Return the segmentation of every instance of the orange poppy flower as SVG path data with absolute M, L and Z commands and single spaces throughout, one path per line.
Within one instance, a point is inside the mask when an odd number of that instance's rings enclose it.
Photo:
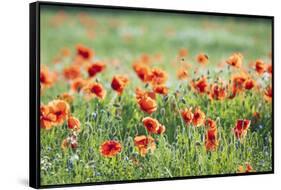
M 272 64 L 268 64 L 267 68 L 267 72 L 270 74 L 272 74 Z
M 89 77 L 93 77 L 97 74 L 103 71 L 105 68 L 106 67 L 104 63 L 100 61 L 99 61 L 89 64 L 88 68 L 87 69 L 87 70 Z
M 246 167 L 246 168 L 245 172 L 248 173 L 254 171 L 252 167 L 249 163 L 245 163 Z
M 149 114 L 150 114 L 156 111 L 157 109 L 157 104 L 155 100 L 148 96 L 145 96 L 141 98 L 138 102 L 139 106 L 140 106 L 141 110 Z
M 139 88 L 136 88 L 135 92 L 136 94 L 136 98 L 138 102 L 143 96 L 147 96 L 154 100 L 156 100 L 156 93 L 152 91 L 145 91 L 138 87 Z
M 153 87 L 153 91 L 156 93 L 164 95 L 167 95 L 168 93 L 168 88 L 164 85 L 157 85 Z
M 158 133 L 159 128 L 160 124 L 159 124 L 158 120 L 154 119 L 150 117 L 144 117 L 142 121 L 145 127 L 149 133 L 154 133 L 154 134 Z
M 166 130 L 165 126 L 160 124 L 158 130 L 157 129 L 157 134 L 161 135 L 162 134 L 166 131 Z
M 203 125 L 205 120 L 205 113 L 201 111 L 199 107 L 195 108 L 193 115 L 193 117 L 192 121 L 193 125 L 197 127 Z
M 234 133 L 237 139 L 240 139 L 245 137 L 247 133 L 247 131 L 250 126 L 251 120 L 242 119 L 238 119 L 240 120 L 237 120 L 236 125 L 234 129 Z
M 231 55 L 226 62 L 230 65 L 237 68 L 240 68 L 242 64 L 243 57 L 241 53 L 235 53 Z
M 49 106 L 43 105 L 41 105 L 40 110 L 40 126 L 41 128 L 49 130 L 50 129 L 53 127 L 56 120 L 56 116 L 53 112 L 52 114 L 50 107 L 49 109 Z
M 54 114 L 56 117 L 55 121 L 53 122 L 57 125 L 59 125 L 63 123 L 68 116 L 70 112 L 70 108 L 68 103 L 66 101 L 62 100 L 54 100 L 50 102 L 49 101 L 48 106 L 50 110 L 50 113 Z
M 129 80 L 127 76 L 123 75 L 117 75 L 113 77 L 111 84 L 112 89 L 118 92 L 119 95 L 121 95 L 126 85 L 128 84 Z
M 216 82 L 214 85 L 213 83 L 210 87 L 210 98 L 214 100 L 223 100 L 227 95 L 226 88 L 223 86 L 219 86 Z
M 82 58 L 86 60 L 88 60 L 92 59 L 93 55 L 94 55 L 93 51 L 89 48 L 81 44 L 78 44 L 76 47 L 77 55 Z
M 80 125 L 81 125 L 79 120 L 76 118 L 72 116 L 71 115 L 68 119 L 67 124 L 68 122 L 68 128 L 75 131 L 79 132 L 80 130 Z
M 144 64 L 140 62 L 137 62 L 133 64 L 133 68 L 139 78 L 144 82 L 149 82 L 151 78 L 150 79 L 151 71 L 149 66 Z
M 272 100 L 272 87 L 270 84 L 270 86 L 266 88 L 264 93 L 264 97 L 266 101 L 271 102 Z
M 43 65 L 40 69 L 40 87 L 43 89 L 48 88 L 52 86 L 56 79 L 55 74 L 51 72 L 50 72 L 48 68 L 44 66 Z
M 246 161 L 245 166 L 240 165 L 239 167 L 238 165 L 238 173 L 246 173 L 253 172 L 254 171 L 252 167 L 249 163 L 248 164 Z
M 178 69 L 177 72 L 177 76 L 179 80 L 184 80 L 188 78 L 188 70 L 186 68 L 182 67 Z
M 181 111 L 181 115 L 184 120 L 186 124 L 191 124 L 193 119 L 193 117 L 192 108 L 185 108 L 185 109 Z
M 215 128 L 211 128 L 207 129 L 207 131 L 205 137 L 205 147 L 207 151 L 212 151 L 216 150 L 217 146 L 218 146 L 217 133 L 217 129 Z
M 64 68 L 63 73 L 64 77 L 68 80 L 72 80 L 77 78 L 81 76 L 80 67 L 76 65 L 71 65 L 71 66 Z
M 77 78 L 73 80 L 73 82 L 72 80 L 70 85 L 71 91 L 72 92 L 80 92 L 80 91 L 86 84 L 87 83 L 86 80 L 85 80 L 82 78 Z
M 144 157 L 148 152 L 149 150 L 152 154 L 156 148 L 155 140 L 150 136 L 145 137 L 147 136 L 141 135 L 143 136 L 136 136 L 134 139 L 134 143 L 138 150 L 140 154 L 140 155 Z
M 61 100 L 63 100 L 70 104 L 73 102 L 74 98 L 73 96 L 68 93 L 63 93 L 61 94 L 57 97 Z
M 196 81 L 192 81 L 191 84 L 191 85 L 193 88 L 194 89 L 198 92 L 202 94 L 207 92 L 208 88 L 208 83 L 206 78 L 205 76 L 201 78 Z
M 249 90 L 253 89 L 256 85 L 255 81 L 252 79 L 250 78 L 246 80 L 244 84 L 244 88 L 247 90 Z
M 136 96 L 137 102 L 139 105 L 142 111 L 146 112 L 146 113 L 150 114 L 156 111 L 157 109 L 156 96 L 154 92 L 146 92 L 142 90 L 139 88 L 137 88 L 136 91 Z
M 178 53 L 179 56 L 182 57 L 186 57 L 188 54 L 188 50 L 185 48 L 181 48 Z
M 255 69 L 257 73 L 261 75 L 262 74 L 266 71 L 266 64 L 261 60 L 256 60 L 255 65 Z
M 202 53 L 198 54 L 196 58 L 197 62 L 203 65 L 205 65 L 208 61 L 208 56 L 206 54 Z
M 167 73 L 163 70 L 159 68 L 154 68 L 153 70 L 152 68 L 150 79 L 151 77 L 151 81 L 153 85 L 159 85 L 164 84 L 167 80 Z
M 105 141 L 100 147 L 100 152 L 102 156 L 110 158 L 110 157 L 114 157 L 115 156 L 119 153 L 121 152 L 122 148 L 121 144 L 117 141 L 113 140 L 108 140 L 110 141 Z
M 245 82 L 248 78 L 248 76 L 244 73 L 239 73 L 241 74 L 237 74 L 233 75 L 231 80 L 232 82 L 232 92 L 234 96 L 236 94 L 243 91 L 244 90 Z
M 106 92 L 102 85 L 102 84 L 95 82 L 90 82 L 83 88 L 82 92 L 83 91 L 86 96 L 86 99 L 90 99 L 94 97 L 98 97 L 100 99 L 104 99 L 106 95 Z
M 216 129 L 216 122 L 213 120 L 209 118 L 208 117 L 205 121 L 205 126 L 209 129 Z

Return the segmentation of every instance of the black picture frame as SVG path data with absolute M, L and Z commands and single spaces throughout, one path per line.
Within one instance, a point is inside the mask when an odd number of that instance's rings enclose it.
M 141 11 L 173 13 L 200 15 L 230 16 L 233 17 L 258 18 L 268 19 L 271 21 L 272 31 L 272 65 L 273 69 L 272 78 L 272 91 L 274 95 L 274 18 L 274 16 L 240 14 L 209 12 L 190 11 L 182 10 L 157 9 L 153 8 L 128 7 L 101 5 L 70 3 L 48 2 L 39 2 L 29 3 L 29 40 L 30 55 L 29 76 L 29 185 L 34 188 L 48 188 L 61 187 L 84 186 L 92 185 L 115 184 L 158 181 L 175 180 L 180 180 L 200 178 L 226 177 L 233 176 L 257 175 L 264 174 L 274 174 L 274 96 L 272 100 L 272 170 L 265 172 L 243 173 L 196 176 L 151 179 L 135 180 L 115 181 L 74 184 L 41 185 L 40 182 L 40 119 L 39 121 L 40 113 L 40 6 L 49 5 L 73 7 L 101 8 L 106 9 L 128 10 Z

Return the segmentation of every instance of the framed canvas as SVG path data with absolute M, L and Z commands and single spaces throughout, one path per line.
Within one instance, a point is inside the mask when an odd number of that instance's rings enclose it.
M 154 9 L 47 2 L 30 3 L 30 186 L 36 188 L 137 182 L 262 174 L 274 173 L 274 17 L 266 16 Z

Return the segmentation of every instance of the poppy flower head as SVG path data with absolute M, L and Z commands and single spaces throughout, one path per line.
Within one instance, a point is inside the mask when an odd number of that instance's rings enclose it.
M 260 75 L 264 73 L 266 70 L 266 64 L 262 61 L 264 60 L 256 60 L 255 64 L 255 68 L 256 72 Z
M 92 77 L 97 76 L 95 75 L 105 70 L 106 66 L 103 62 L 99 61 L 95 61 L 97 62 L 94 62 L 90 64 L 89 65 L 87 69 L 87 70 L 89 77 Z
M 65 78 L 65 79 L 70 80 L 76 79 L 77 78 L 81 76 L 80 67 L 76 65 L 71 65 L 71 66 L 64 68 L 63 73 L 63 74 Z
M 112 89 L 116 91 L 117 91 L 118 94 L 121 95 L 126 85 L 128 84 L 129 80 L 127 76 L 123 75 L 117 75 L 113 77 L 111 84 Z
M 151 83 L 154 85 L 159 85 L 164 84 L 167 80 L 167 73 L 163 70 L 159 68 L 156 68 L 152 69 L 150 77 L 151 79 Z
M 251 120 L 242 119 L 238 119 L 240 120 L 237 120 L 236 125 L 234 129 L 234 133 L 237 139 L 240 139 L 245 137 L 247 133 L 247 131 L 250 126 Z
M 72 116 L 71 115 L 68 119 L 67 124 L 68 124 L 68 128 L 75 131 L 79 132 L 80 130 L 80 125 L 81 125 L 79 120 L 76 118 Z
M 43 89 L 48 88 L 52 86 L 56 80 L 56 75 L 52 72 L 50 72 L 48 68 L 46 66 L 42 66 L 40 69 L 40 87 Z
M 139 106 L 140 106 L 141 110 L 149 114 L 150 114 L 156 111 L 157 109 L 157 104 L 155 100 L 148 96 L 145 96 L 141 98 L 138 102 Z
M 157 134 L 161 135 L 162 134 L 166 131 L 166 127 L 165 126 L 160 124 L 158 130 L 157 129 Z
M 149 66 L 144 64 L 140 62 L 137 62 L 133 64 L 133 68 L 139 78 L 144 82 L 148 82 L 152 79 L 150 77 L 151 73 L 151 70 Z
M 74 97 L 68 93 L 63 93 L 61 94 L 57 97 L 61 100 L 63 100 L 70 104 L 74 101 Z
M 157 133 L 159 129 L 159 125 L 160 125 L 158 121 L 159 120 L 154 119 L 150 117 L 144 117 L 142 121 L 145 127 L 149 133 L 153 133 L 155 134 Z
M 208 90 L 208 84 L 207 79 L 204 75 L 204 77 L 202 77 L 196 81 L 192 81 L 191 86 L 192 84 L 193 89 L 195 89 L 198 93 L 202 94 L 207 92 Z
M 142 97 L 147 96 L 154 100 L 156 100 L 156 93 L 152 91 L 145 91 L 138 87 L 137 87 L 135 91 L 137 101 L 139 101 Z
M 228 62 L 226 63 L 234 67 L 239 68 L 242 66 L 243 56 L 241 53 L 235 53 L 231 55 L 226 62 Z
M 205 113 L 201 111 L 202 110 L 198 107 L 196 108 L 195 109 L 193 114 L 193 118 L 192 121 L 193 125 L 197 127 L 203 125 L 205 120 Z
M 122 148 L 121 144 L 117 141 L 113 140 L 109 140 L 102 143 L 102 145 L 100 147 L 100 152 L 102 156 L 110 158 L 110 157 L 114 157 L 115 156 L 119 153 L 121 152 Z
M 270 74 L 272 74 L 272 64 L 268 64 L 267 67 L 267 72 Z
M 150 136 L 146 136 L 142 135 L 143 136 L 136 136 L 134 139 L 134 143 L 138 150 L 140 154 L 140 155 L 144 157 L 149 151 L 152 153 L 153 153 L 156 148 L 156 144 L 154 139 Z
M 244 84 L 244 88 L 247 90 L 249 90 L 253 89 L 256 85 L 255 81 L 252 79 L 250 78 L 246 80 Z
M 208 128 L 205 136 L 205 147 L 207 151 L 212 151 L 216 150 L 216 149 L 218 145 L 217 135 L 217 131 L 216 127 L 214 128 L 210 128 L 212 127 Z
M 56 116 L 53 112 L 52 114 L 50 107 L 49 109 L 49 106 L 45 105 L 41 105 L 40 108 L 40 126 L 41 128 L 49 130 L 50 129 L 54 126 L 56 120 Z
M 226 87 L 223 86 L 216 83 L 212 85 L 211 84 L 210 91 L 210 98 L 213 100 L 221 100 L 225 99 L 225 98 L 227 95 Z
M 188 54 L 188 50 L 185 48 L 181 48 L 178 53 L 179 56 L 182 57 L 186 57 Z
M 196 58 L 196 59 L 198 63 L 203 65 L 207 64 L 208 60 L 209 59 L 207 55 L 203 53 L 199 53 Z
M 93 51 L 89 48 L 81 44 L 78 44 L 76 47 L 76 51 L 78 56 L 86 60 L 88 60 L 92 59 L 93 55 L 94 55 Z
M 177 71 L 177 77 L 179 80 L 183 80 L 187 79 L 189 75 L 188 74 L 188 70 L 184 67 L 180 67 Z
M 207 128 L 208 129 L 216 129 L 216 122 L 213 120 L 209 118 L 208 117 L 205 121 L 205 125 Z
M 59 100 L 54 100 L 48 103 L 49 108 L 51 113 L 55 115 L 56 117 L 55 121 L 55 125 L 59 125 L 63 123 L 67 118 L 70 112 L 70 108 L 68 103 L 66 101 L 57 99 Z
M 185 109 L 181 111 L 181 115 L 186 124 L 191 124 L 193 119 L 193 117 L 192 108 L 185 108 Z
M 85 80 L 82 78 L 77 78 L 73 80 L 73 82 L 72 80 L 70 85 L 71 91 L 72 92 L 80 92 L 80 91 L 86 84 L 87 83 L 86 80 Z
M 235 94 L 239 93 L 243 91 L 245 86 L 245 83 L 249 77 L 244 73 L 240 73 L 233 75 L 231 80 L 232 84 L 232 93 Z
M 90 99 L 94 97 L 97 97 L 102 100 L 105 98 L 106 94 L 106 92 L 102 85 L 102 84 L 95 82 L 89 82 L 83 89 L 84 94 L 86 95 L 86 99 Z
M 251 163 L 246 162 L 244 166 L 243 165 L 239 165 L 238 168 L 238 173 L 245 173 L 254 172 L 254 171 L 251 165 L 249 164 Z
M 164 85 L 157 85 L 153 87 L 153 91 L 158 94 L 167 95 L 168 93 L 168 88 Z
M 272 86 L 271 85 L 267 87 L 264 92 L 264 97 L 266 101 L 271 102 L 272 100 Z
M 146 112 L 146 113 L 150 114 L 156 111 L 157 109 L 156 96 L 154 92 L 146 92 L 142 90 L 139 88 L 137 88 L 136 91 L 136 96 L 137 102 L 142 111 Z

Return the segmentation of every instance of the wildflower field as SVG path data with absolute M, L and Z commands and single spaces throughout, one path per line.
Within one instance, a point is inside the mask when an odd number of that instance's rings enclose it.
M 40 88 L 41 93 L 40 122 L 41 185 L 49 185 L 163 178 L 225 174 L 263 172 L 272 171 L 272 70 L 271 47 L 272 41 L 271 20 L 262 18 L 242 18 L 166 13 L 158 13 L 131 11 L 123 12 L 116 10 L 46 6 L 41 7 L 40 26 L 41 53 Z

